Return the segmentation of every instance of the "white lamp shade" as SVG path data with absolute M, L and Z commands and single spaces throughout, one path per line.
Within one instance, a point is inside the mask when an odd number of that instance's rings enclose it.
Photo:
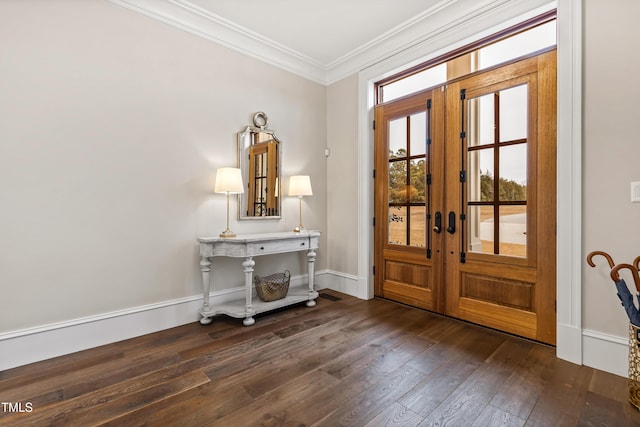
M 217 170 L 216 179 L 214 190 L 217 193 L 231 193 L 235 194 L 240 193 L 244 193 L 244 189 L 242 179 L 241 170 L 238 168 L 225 167 Z
M 309 176 L 300 175 L 298 176 L 291 176 L 289 182 L 289 196 L 308 196 L 312 195 L 312 190 Z

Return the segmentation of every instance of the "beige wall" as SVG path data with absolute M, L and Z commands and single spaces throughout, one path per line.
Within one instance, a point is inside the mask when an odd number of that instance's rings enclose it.
M 594 250 L 604 250 L 611 254 L 617 263 L 630 262 L 640 254 L 640 204 L 630 204 L 630 181 L 640 181 L 640 143 L 638 135 L 640 87 L 637 83 L 640 58 L 633 49 L 639 38 L 637 18 L 640 14 L 640 2 L 633 0 L 617 0 L 613 2 L 586 0 L 584 4 L 584 85 L 583 156 L 583 256 Z M 628 321 L 617 297 L 604 260 L 599 258 L 599 268 L 593 269 L 585 264 L 583 270 L 583 328 L 626 338 Z M 633 286 L 629 275 L 625 279 Z
M 328 263 L 331 270 L 352 275 L 358 274 L 358 160 L 358 116 L 358 79 L 357 74 L 330 85 L 327 89 L 327 146 L 330 150 L 327 166 L 327 226 L 329 238 L 329 244 Z
M 196 236 L 218 234 L 225 226 L 225 197 L 212 192 L 216 168 L 236 165 L 236 133 L 249 123 L 254 112 L 262 110 L 269 115 L 271 127 L 283 141 L 283 175 L 310 174 L 315 195 L 304 200 L 305 226 L 326 232 L 326 162 L 323 153 L 326 142 L 326 88 L 218 45 L 106 2 L 70 0 L 0 1 L 0 239 L 2 246 L 0 260 L 0 333 L 196 295 L 201 291 Z M 235 232 L 279 231 L 292 229 L 298 223 L 298 200 L 284 197 L 282 221 L 231 222 Z M 240 261 L 221 261 L 214 271 L 214 290 L 242 284 Z M 256 272 L 264 273 L 287 266 L 295 274 L 306 270 L 305 256 L 285 255 L 256 263 Z M 326 239 L 322 240 L 317 269 L 326 269 Z
M 211 193 L 216 168 L 236 163 L 235 133 L 248 124 L 254 112 L 264 110 L 283 143 L 283 175 L 310 174 L 315 196 L 303 199 L 305 226 L 324 231 L 317 267 L 351 275 L 358 274 L 358 148 L 358 77 L 354 75 L 325 87 L 109 3 L 96 0 L 7 0 L 0 2 L 0 235 L 2 246 L 0 261 L 0 333 L 190 296 L 201 291 L 195 236 L 218 234 L 225 226 L 225 197 Z M 638 37 L 634 19 L 640 12 L 640 2 L 633 0 L 600 1 L 584 0 L 583 241 L 582 256 L 594 249 L 608 250 L 618 262 L 628 262 L 640 254 L 640 204 L 629 203 L 629 181 L 640 181 L 640 144 L 635 140 L 638 88 L 634 79 L 640 60 L 628 49 Z M 625 338 L 627 322 L 605 268 L 592 269 L 583 265 L 583 328 Z M 231 223 L 236 232 L 281 231 L 297 225 L 297 200 L 284 197 L 284 220 Z M 241 284 L 238 261 L 220 261 L 214 273 L 214 290 Z M 290 255 L 272 258 L 256 266 L 258 274 L 286 266 L 295 274 L 304 270 L 304 259 Z M 328 159 L 322 154 L 326 146 L 332 151 Z

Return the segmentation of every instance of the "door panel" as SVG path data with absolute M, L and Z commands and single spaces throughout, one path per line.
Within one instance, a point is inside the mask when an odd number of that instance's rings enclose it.
M 555 226 L 556 86 L 555 55 L 553 51 L 454 81 L 445 86 L 376 107 L 375 291 L 377 295 L 548 343 L 555 344 Z M 435 230 L 437 213 L 440 227 Z
M 434 168 L 441 170 L 442 154 L 443 108 L 437 109 L 433 105 L 442 104 L 444 97 L 440 90 L 426 91 L 394 103 L 390 108 L 376 108 L 376 141 L 375 159 L 376 169 L 375 198 L 376 221 L 375 244 L 376 248 L 375 263 L 376 267 L 375 282 L 376 295 L 435 311 L 442 311 L 442 248 L 442 238 L 432 230 L 435 224 L 434 212 L 442 206 L 442 189 L 433 185 Z M 432 142 L 437 139 L 440 143 L 439 148 Z
M 460 234 L 446 237 L 446 314 L 522 336 L 555 344 L 555 156 L 555 92 L 551 79 L 555 79 L 555 50 L 524 61 L 457 81 L 447 88 L 447 116 L 458 121 L 447 120 L 447 173 L 446 206 L 458 206 Z M 500 75 L 503 80 L 498 82 L 494 74 Z

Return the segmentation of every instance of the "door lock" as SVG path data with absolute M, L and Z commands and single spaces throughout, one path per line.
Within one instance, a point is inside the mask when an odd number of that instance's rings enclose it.
M 455 217 L 455 212 L 451 211 L 450 211 L 448 215 L 448 223 L 447 232 L 451 234 L 454 234 L 456 230 L 455 221 L 456 221 Z
M 433 229 L 433 230 L 435 233 L 439 233 L 441 232 L 442 224 L 442 216 L 440 212 L 439 211 L 435 213 L 435 223 Z

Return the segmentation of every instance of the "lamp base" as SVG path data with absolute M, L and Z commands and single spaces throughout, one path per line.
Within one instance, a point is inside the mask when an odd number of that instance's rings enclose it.
M 236 237 L 236 234 L 230 230 L 228 229 L 227 229 L 219 235 L 219 237 L 224 238 L 229 238 Z
M 305 231 L 305 230 L 304 226 L 300 225 L 296 227 L 295 227 L 293 231 L 297 233 L 304 231 Z

